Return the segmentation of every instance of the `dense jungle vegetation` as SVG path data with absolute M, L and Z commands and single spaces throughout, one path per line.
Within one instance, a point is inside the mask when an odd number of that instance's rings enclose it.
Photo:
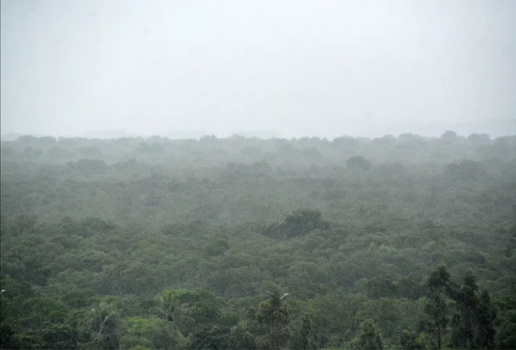
M 262 140 L 237 136 L 221 139 L 209 135 L 197 140 L 171 140 L 163 137 L 106 139 L 64 138 L 23 136 L 1 144 L 1 347 L 7 349 L 344 349 L 516 349 L 516 136 L 492 139 L 486 134 L 474 134 L 464 138 L 449 130 L 437 139 L 408 134 L 373 139 L 342 137 L 331 140 L 316 138 Z

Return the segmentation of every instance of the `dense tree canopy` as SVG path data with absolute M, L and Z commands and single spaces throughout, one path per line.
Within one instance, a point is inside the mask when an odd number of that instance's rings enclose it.
M 432 349 L 514 349 L 516 345 L 516 137 L 495 138 L 474 134 L 466 138 L 448 130 L 439 138 L 426 138 L 411 134 L 373 139 L 341 137 L 332 141 L 316 138 L 262 140 L 235 136 L 222 140 L 210 135 L 197 140 L 171 140 L 163 137 L 114 139 L 110 140 L 24 136 L 1 144 L 1 246 L 0 345 L 7 349 L 310 349 L 323 348 Z

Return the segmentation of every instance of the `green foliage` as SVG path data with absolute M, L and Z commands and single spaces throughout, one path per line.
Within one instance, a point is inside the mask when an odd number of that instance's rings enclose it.
M 372 139 L 341 137 L 332 141 L 316 138 L 258 140 L 243 137 L 172 140 L 163 137 L 92 140 L 81 138 L 22 137 L 15 141 L 2 141 L 0 228 L 1 289 L 0 338 L 2 348 L 138 349 L 194 349 L 344 348 L 379 345 L 375 334 L 381 334 L 384 348 L 434 349 L 438 347 L 515 349 L 515 323 L 516 248 L 515 211 L 516 137 L 492 139 L 487 135 L 472 135 L 467 139 L 448 131 L 440 138 L 426 138 L 410 134 Z M 274 289 L 289 292 L 283 299 L 276 293 L 261 297 Z
M 253 350 L 258 348 L 257 345 L 255 336 L 252 335 L 249 330 L 247 324 L 243 323 L 239 323 L 236 327 L 231 328 L 229 348 L 232 349 L 246 349 Z
M 268 300 L 262 302 L 258 305 L 258 309 L 253 320 L 255 324 L 251 326 L 251 330 L 256 334 L 259 348 L 264 349 L 278 349 L 287 346 L 291 337 L 291 330 L 289 326 L 289 314 L 286 305 L 282 305 L 282 303 L 279 292 L 273 291 Z
M 298 208 L 285 217 L 284 221 L 278 224 L 274 224 L 265 230 L 264 235 L 274 238 L 291 238 L 303 235 L 315 230 L 328 230 L 330 227 L 329 223 L 323 220 L 321 211 L 316 210 Z
M 313 350 L 317 349 L 317 347 L 314 340 L 315 336 L 312 331 L 312 323 L 309 316 L 305 315 L 302 319 L 302 324 L 300 330 L 296 332 L 291 343 L 291 349 L 309 350 Z
M 436 270 L 432 272 L 427 282 L 428 292 L 428 301 L 426 305 L 425 310 L 431 320 L 436 337 L 436 342 L 439 350 L 442 346 L 443 334 L 449 321 L 449 306 L 446 298 L 454 293 L 451 277 L 446 266 L 444 265 L 439 265 Z
M 498 301 L 498 308 L 499 312 L 500 326 L 499 330 L 497 334 L 497 343 L 500 349 L 516 349 L 516 287 L 512 293 L 505 296 Z
M 209 326 L 205 325 L 197 329 L 192 335 L 190 342 L 190 349 L 195 350 L 215 350 L 228 349 L 230 345 L 230 328 L 221 327 L 217 325 L 213 326 Z
M 382 337 L 373 320 L 365 320 L 360 324 L 360 328 L 358 336 L 352 343 L 353 349 L 362 350 L 382 350 L 383 346 Z
M 208 243 L 208 244 L 205 249 L 205 254 L 209 256 L 214 256 L 223 255 L 226 251 L 230 249 L 230 246 L 226 239 L 222 239 L 218 238 L 220 239 L 215 239 Z
M 400 344 L 404 350 L 418 350 L 434 349 L 438 346 L 428 334 L 422 333 L 417 334 L 404 329 L 400 337 Z
M 462 348 L 473 349 L 491 349 L 495 347 L 495 328 L 496 310 L 492 304 L 488 291 L 480 293 L 475 277 L 470 269 L 465 274 L 463 285 L 456 297 L 457 307 L 457 313 L 453 319 L 452 341 L 454 346 Z
M 90 346 L 106 349 L 115 349 L 119 348 L 120 340 L 120 313 L 112 301 L 106 300 L 97 305 L 88 312 L 86 313 L 81 325 L 82 330 L 87 333 L 89 333 L 89 342 L 86 343 Z
M 436 344 L 439 349 L 443 344 L 443 339 L 449 323 L 451 327 L 451 333 L 448 341 L 455 347 L 469 349 L 489 349 L 495 347 L 495 330 L 496 310 L 487 291 L 480 292 L 474 275 L 471 270 L 465 272 L 463 285 L 459 286 L 452 281 L 445 265 L 439 265 L 435 271 L 431 273 L 427 283 L 429 289 L 428 300 L 425 310 L 432 324 L 432 328 L 436 335 Z

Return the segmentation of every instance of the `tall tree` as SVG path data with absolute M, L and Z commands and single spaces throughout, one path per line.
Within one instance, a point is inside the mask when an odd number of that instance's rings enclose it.
M 516 349 L 516 285 L 510 291 L 510 292 L 498 300 L 498 304 L 500 323 L 500 327 L 497 333 L 497 342 L 500 349 Z
M 381 334 L 373 320 L 369 319 L 361 322 L 358 338 L 353 341 L 353 345 L 359 350 L 383 350 L 383 343 L 382 339 Z
M 91 311 L 86 314 L 82 325 L 83 331 L 90 334 L 90 340 L 89 345 L 105 349 L 118 349 L 120 340 L 120 315 L 114 304 L 108 301 L 102 301 L 98 306 L 91 309 Z
M 429 317 L 436 335 L 438 349 L 441 349 L 444 330 L 448 324 L 449 314 L 449 309 L 447 300 L 449 296 L 454 294 L 454 289 L 449 272 L 445 265 L 439 265 L 436 270 L 432 273 L 427 281 L 428 295 L 427 293 L 428 301 L 425 307 L 425 311 Z
M 310 318 L 308 315 L 304 315 L 302 320 L 302 324 L 300 330 L 298 331 L 293 343 L 291 345 L 291 349 L 308 350 L 314 350 L 317 348 L 313 340 L 312 327 Z
M 453 317 L 452 338 L 453 344 L 458 347 L 473 349 L 491 349 L 494 345 L 494 339 L 495 335 L 494 324 L 496 317 L 496 311 L 494 307 L 491 303 L 490 297 L 488 292 L 484 292 L 480 293 L 475 277 L 470 269 L 465 274 L 463 285 L 456 296 L 457 312 Z
M 289 327 L 289 314 L 286 306 L 282 304 L 279 292 L 275 291 L 270 295 L 269 299 L 260 303 L 255 318 L 258 324 L 259 338 L 259 342 L 262 348 L 271 349 L 278 349 L 287 345 L 291 337 L 291 331 Z
M 486 291 L 482 291 L 480 295 L 480 300 L 478 314 L 478 328 L 479 332 L 476 334 L 478 335 L 477 344 L 481 349 L 490 349 L 495 348 L 495 334 L 496 336 L 495 324 L 497 317 L 497 311 L 495 307 L 492 303 L 489 293 Z

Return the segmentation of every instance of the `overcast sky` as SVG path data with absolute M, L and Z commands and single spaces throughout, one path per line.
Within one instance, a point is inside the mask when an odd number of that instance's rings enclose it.
M 277 0 L 266 1 L 224 0 L 208 1 L 104 0 L 1 0 L 1 132 L 64 135 L 79 135 L 88 130 L 123 130 L 130 133 L 163 134 L 172 130 L 203 130 L 218 134 L 236 130 L 274 130 L 286 135 L 309 135 L 332 136 L 381 127 L 393 123 L 423 121 L 475 121 L 516 117 L 516 0 L 426 0 L 331 1 Z

